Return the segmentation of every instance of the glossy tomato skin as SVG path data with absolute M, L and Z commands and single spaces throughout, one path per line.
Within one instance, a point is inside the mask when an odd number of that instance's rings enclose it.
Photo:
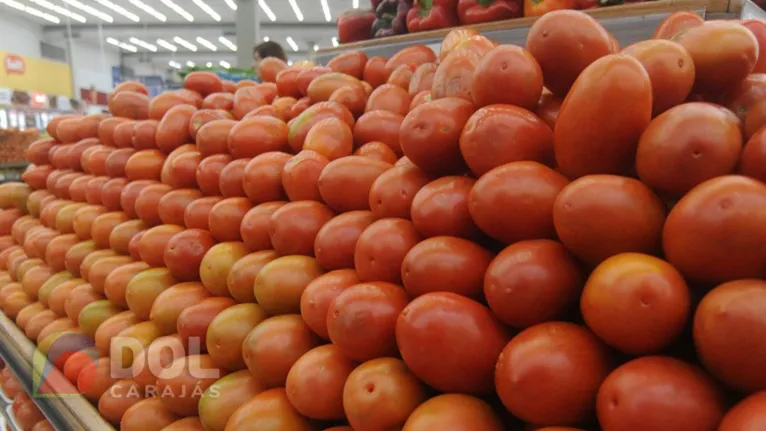
M 474 104 L 478 107 L 496 104 L 505 104 L 514 105 L 529 110 L 535 110 L 543 90 L 543 75 L 542 70 L 536 59 L 524 48 L 512 45 L 499 45 L 484 55 L 477 65 L 472 82 L 472 95 Z
M 352 211 L 335 216 L 325 223 L 317 233 L 314 243 L 314 254 L 321 265 L 325 268 L 331 270 L 335 269 L 354 268 L 354 255 L 357 242 L 362 233 L 375 219 L 374 215 L 368 211 Z
M 756 430 L 763 428 L 766 424 L 766 416 L 764 407 L 766 404 L 766 393 L 759 392 L 744 399 L 729 410 L 724 417 L 718 429 L 719 431 Z
M 753 73 L 739 83 L 739 85 L 722 98 L 725 105 L 740 118 L 740 120 L 745 121 L 749 112 L 752 108 L 766 97 L 766 73 Z
M 308 134 L 312 127 L 322 120 L 329 118 L 338 118 L 342 120 L 352 129 L 355 124 L 354 116 L 345 106 L 336 102 L 328 101 L 314 104 L 291 120 L 289 126 L 288 140 L 290 148 L 294 152 L 298 152 L 302 149 Z
M 271 216 L 268 227 L 269 234 L 273 248 L 281 255 L 302 255 L 313 256 L 315 239 L 321 228 L 335 216 L 334 212 L 324 204 L 313 201 L 297 201 L 286 204 L 275 210 Z
M 366 157 L 358 156 L 348 156 L 330 162 L 322 171 L 318 180 L 319 191 L 323 201 L 331 208 L 338 212 L 345 212 L 357 210 L 370 210 L 369 195 L 372 185 L 379 176 L 394 166 L 391 164 Z
M 766 169 L 763 168 L 766 166 L 766 128 L 762 128 L 749 139 L 742 152 L 738 167 L 738 172 L 743 175 L 756 179 L 766 183 Z
M 486 47 L 483 49 L 473 49 L 469 48 L 459 49 L 452 52 L 440 63 L 434 75 L 431 92 L 434 100 L 449 97 L 460 98 L 473 103 L 472 85 L 474 78 L 474 73 L 478 64 L 482 57 L 492 47 Z
M 231 197 L 243 197 L 247 196 L 243 187 L 243 180 L 245 168 L 251 159 L 237 159 L 228 163 L 220 172 L 218 185 L 221 195 L 226 198 Z
M 330 344 L 314 348 L 308 352 L 297 361 L 288 374 L 286 386 L 287 396 L 293 406 L 302 414 L 310 418 L 328 420 L 341 419 L 345 417 L 343 406 L 343 388 L 348 377 L 355 367 L 354 363 L 343 355 L 336 346 Z M 322 368 L 324 373 L 313 373 L 310 371 Z
M 225 167 L 232 159 L 228 154 L 217 154 L 206 157 L 200 161 L 195 172 L 195 180 L 203 194 L 210 196 L 219 196 L 221 193 L 219 185 L 221 173 Z
M 502 402 L 511 413 L 527 422 L 544 425 L 573 425 L 585 421 L 593 412 L 599 387 L 610 371 L 608 351 L 593 334 L 586 329 L 568 322 L 548 322 L 525 329 L 510 341 L 498 359 L 495 377 L 495 384 Z
M 362 281 L 383 281 L 401 284 L 401 265 L 406 255 L 422 238 L 410 221 L 403 219 L 392 218 L 379 220 L 369 225 L 358 238 L 354 253 L 354 265 Z
M 472 218 L 469 211 L 469 195 L 476 181 L 470 177 L 460 176 L 447 176 L 435 180 L 427 184 L 418 191 L 413 200 L 411 210 L 411 218 L 418 232 L 425 237 L 431 237 L 443 235 L 460 237 L 472 239 L 479 235 L 479 230 Z
M 265 265 L 278 257 L 278 254 L 272 250 L 264 250 L 262 251 L 249 254 L 236 261 L 231 267 L 226 282 L 229 293 L 238 303 L 250 303 L 255 302 L 255 298 L 253 290 L 253 284 L 256 276 Z
M 397 317 L 407 305 L 410 298 L 401 286 L 384 282 L 356 284 L 343 290 L 330 305 L 327 316 L 327 327 L 330 340 L 347 358 L 357 362 L 363 362 L 382 357 L 396 356 L 397 352 L 395 329 Z
M 446 97 L 427 103 L 416 108 L 406 116 L 401 125 L 399 136 L 399 143 L 404 154 L 416 165 L 428 173 L 438 175 L 459 173 L 465 170 L 465 163 L 461 154 L 459 146 L 460 134 L 474 110 L 471 102 L 456 97 Z
M 368 60 L 368 59 L 365 53 L 361 51 L 350 51 L 337 56 L 328 62 L 327 67 L 336 72 L 344 73 L 355 77 L 358 79 L 362 79 L 363 72 Z
M 158 213 L 161 221 L 165 224 L 172 224 L 184 226 L 184 220 L 185 210 L 191 203 L 203 196 L 198 190 L 192 189 L 175 189 L 162 196 L 158 204 Z
M 554 166 L 553 141 L 553 131 L 538 116 L 522 108 L 509 105 L 490 105 L 475 112 L 467 122 L 460 137 L 460 151 L 471 170 L 477 177 L 502 164 L 518 161 L 535 161 L 550 166 Z M 488 141 L 494 145 L 487 145 Z
M 766 22 L 761 19 L 749 19 L 741 21 L 742 25 L 750 30 L 757 39 L 759 48 L 758 60 L 752 72 L 753 73 L 762 73 L 766 72 Z
M 719 96 L 734 88 L 752 72 L 758 59 L 758 42 L 752 32 L 737 22 L 721 20 L 707 22 L 677 35 L 674 39 L 688 51 L 695 64 L 695 78 L 694 91 L 714 97 Z
M 244 119 L 231 128 L 228 137 L 227 144 L 229 151 L 233 158 L 251 158 L 270 151 L 286 151 L 288 148 L 287 138 L 288 134 L 288 128 L 286 123 L 279 119 L 266 116 L 260 116 Z
M 512 162 L 493 169 L 478 180 L 472 189 L 469 198 L 469 211 L 477 226 L 490 236 L 506 244 L 511 244 L 519 240 L 552 238 L 555 234 L 553 219 L 554 200 L 568 183 L 567 179 L 550 168 L 535 162 Z
M 589 175 L 574 181 L 564 188 L 556 198 L 553 209 L 553 219 L 556 232 L 561 241 L 572 253 L 589 264 L 595 265 L 609 257 L 624 252 L 640 252 L 650 254 L 656 253 L 659 249 L 666 212 L 664 204 L 649 188 L 640 182 L 631 178 L 608 175 Z
M 369 142 L 382 142 L 389 146 L 399 157 L 403 154 L 400 142 L 400 130 L 405 117 L 388 111 L 373 111 L 364 114 L 359 119 L 353 129 L 354 141 L 357 147 L 359 147 Z
M 416 69 L 410 82 L 408 93 L 412 97 L 421 92 L 426 91 L 430 93 L 433 83 L 435 73 L 438 67 L 437 64 L 431 63 L 424 63 Z
M 766 299 L 766 281 L 750 279 L 725 283 L 713 289 L 701 301 L 694 318 L 694 339 L 698 354 L 706 369 L 730 387 L 747 394 L 763 391 L 766 387 L 766 375 L 758 364 L 760 358 L 766 348 L 761 335 L 766 329 L 766 322 L 757 311 Z M 740 334 L 735 337 L 730 334 Z
M 380 175 L 373 184 L 370 190 L 369 199 L 371 209 L 376 218 L 390 218 L 394 217 L 410 219 L 412 203 L 418 191 L 430 182 L 430 177 L 418 167 L 413 165 L 396 166 Z
M 403 359 L 412 372 L 419 378 L 431 386 L 445 392 L 457 392 L 475 394 L 487 394 L 493 390 L 493 379 L 495 363 L 508 339 L 507 331 L 494 316 L 489 309 L 477 302 L 451 292 L 436 292 L 423 295 L 413 300 L 401 313 L 396 323 L 396 340 Z M 441 334 L 438 342 L 430 336 L 436 331 Z
M 583 70 L 598 59 L 612 53 L 611 40 L 609 34 L 598 21 L 588 15 L 578 11 L 566 10 L 557 10 L 544 15 L 531 26 L 527 39 L 526 48 L 538 62 L 542 70 L 545 87 L 558 96 L 565 97 L 567 93 Z
M 199 279 L 199 266 L 206 252 L 215 244 L 215 240 L 210 232 L 199 229 L 187 229 L 172 236 L 166 244 L 163 257 L 165 264 L 171 272 L 174 277 L 183 281 L 191 281 Z
M 612 347 L 631 355 L 641 355 L 655 353 L 668 346 L 678 338 L 684 329 L 691 310 L 691 301 L 689 289 L 680 273 L 668 263 L 652 256 L 635 253 L 623 253 L 605 260 L 594 270 L 585 286 L 580 303 L 581 312 L 588 327 L 599 337 Z
M 467 431 L 479 429 L 486 431 L 500 431 L 506 429 L 499 417 L 488 404 L 480 399 L 468 395 L 456 394 L 445 394 L 434 397 L 420 405 L 409 417 L 401 431 L 426 431 L 440 429 L 449 429 L 455 431 Z
M 610 55 L 597 60 L 587 67 L 577 79 L 562 105 L 555 127 L 555 157 L 559 169 L 563 174 L 572 179 L 589 174 L 624 174 L 632 171 L 638 139 L 651 120 L 652 106 L 652 89 L 648 74 L 639 61 L 630 56 Z M 610 118 L 607 122 L 592 123 L 597 119 Z M 632 100 L 629 106 L 624 105 L 623 100 Z
M 268 228 L 272 214 L 283 205 L 287 204 L 287 202 L 268 202 L 256 206 L 249 210 L 244 216 L 240 225 L 240 233 L 243 241 L 248 249 L 252 252 L 272 249 L 271 241 Z
M 257 302 L 271 315 L 282 314 L 296 314 L 300 312 L 301 295 L 309 283 L 314 279 L 324 274 L 325 270 L 318 264 L 314 258 L 307 256 L 296 255 L 294 256 L 283 256 L 270 262 L 262 268 L 255 280 L 253 288 Z
M 722 418 L 726 407 L 721 393 L 712 380 L 698 368 L 673 358 L 660 356 L 649 356 L 632 360 L 613 371 L 604 382 L 598 393 L 597 408 L 599 422 L 605 430 L 618 429 L 638 429 L 715 430 Z
M 630 45 L 621 51 L 622 53 L 636 58 L 644 67 L 649 75 L 652 86 L 653 116 L 656 116 L 684 102 L 688 97 L 694 84 L 695 70 L 692 58 L 683 46 L 671 40 L 657 39 L 643 41 Z
M 739 176 L 725 176 L 706 181 L 694 188 L 675 205 L 668 216 L 663 233 L 663 247 L 667 260 L 690 280 L 707 283 L 717 283 L 746 278 L 763 278 L 766 274 L 766 257 L 756 245 L 765 240 L 766 233 L 763 228 L 766 214 L 762 210 L 766 204 L 766 186 L 755 180 Z
M 142 188 L 134 202 L 135 214 L 148 226 L 155 226 L 161 224 L 162 220 L 159 216 L 159 201 L 168 193 L 172 191 L 171 187 L 164 184 L 155 183 Z
M 319 176 L 324 168 L 329 162 L 328 158 L 317 152 L 310 150 L 304 150 L 291 158 L 285 163 L 281 178 L 282 186 L 287 198 L 292 201 L 311 200 L 321 202 L 322 200 L 318 185 Z
M 685 104 L 672 108 L 652 121 L 641 136 L 636 157 L 636 168 L 639 176 L 644 183 L 663 194 L 678 199 L 697 185 L 712 178 L 733 173 L 742 150 L 742 137 L 740 121 L 730 110 L 712 104 L 696 102 Z
M 313 103 L 325 102 L 329 100 L 332 94 L 337 90 L 344 87 L 350 87 L 358 90 L 363 88 L 362 83 L 356 78 L 348 74 L 337 72 L 331 72 L 317 77 L 310 83 L 307 89 L 307 95 Z
M 209 197 L 203 197 L 192 202 L 184 209 L 184 221 L 183 225 L 190 229 L 200 229 L 209 230 L 209 223 L 208 225 L 209 214 L 213 206 L 223 199 L 217 196 L 211 196 Z
M 653 39 L 672 39 L 675 35 L 692 28 L 703 25 L 704 21 L 700 15 L 694 12 L 686 11 L 679 11 L 670 14 L 658 25 L 653 36 Z
M 351 128 L 341 119 L 332 117 L 317 122 L 311 129 L 306 136 L 303 146 L 303 150 L 309 150 L 314 151 L 324 156 L 330 161 L 350 155 L 353 151 L 354 137 Z
M 403 115 L 407 114 L 411 100 L 409 93 L 400 87 L 390 84 L 386 84 L 377 88 L 372 92 L 367 100 L 365 112 L 377 110 L 383 110 Z
M 363 431 L 371 431 L 381 427 L 385 429 L 400 428 L 414 410 L 426 400 L 425 388 L 407 368 L 402 360 L 394 358 L 380 358 L 365 363 L 356 368 L 348 377 L 343 394 L 343 403 L 347 418 L 356 430 Z
M 474 299 L 481 299 L 484 275 L 493 258 L 493 254 L 471 241 L 454 237 L 442 236 L 427 239 L 419 243 L 408 252 L 403 262 L 401 271 L 403 283 L 409 295 L 414 298 L 427 293 L 443 291 L 453 292 Z
M 253 203 L 258 204 L 273 201 L 278 201 L 287 199 L 282 184 L 282 173 L 287 162 L 291 158 L 291 154 L 275 151 L 260 154 L 250 160 L 245 167 L 242 178 L 242 187 L 246 195 Z
M 301 297 L 300 310 L 302 319 L 311 330 L 322 338 L 326 340 L 330 339 L 328 331 L 327 320 L 328 311 L 337 296 L 342 292 L 349 287 L 361 282 L 356 272 L 352 269 L 342 269 L 329 272 L 318 277 L 311 281 L 306 287 Z
M 240 120 L 242 119 L 250 112 L 261 106 L 267 105 L 268 103 L 264 95 L 254 86 L 244 86 L 237 89 L 234 95 L 234 106 L 232 113 L 235 119 Z
M 370 57 L 364 67 L 362 79 L 374 88 L 384 84 L 387 82 L 390 71 L 386 71 L 386 59 L 382 57 Z

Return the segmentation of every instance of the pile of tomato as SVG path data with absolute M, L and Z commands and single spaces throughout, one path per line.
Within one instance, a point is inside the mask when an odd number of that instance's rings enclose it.
M 545 15 L 531 27 L 526 47 L 500 45 L 465 28 L 447 35 L 439 55 L 424 46 L 408 47 L 389 59 L 345 52 L 325 66 L 265 59 L 258 70 L 263 82 L 225 82 L 205 71 L 188 74 L 184 88 L 150 98 L 140 83 L 121 83 L 109 97 L 111 115 L 59 116 L 47 126 L 51 138 L 32 143 L 24 182 L 0 187 L 0 307 L 107 420 L 124 431 L 445 430 L 763 431 L 766 420 L 766 73 L 766 24 L 761 21 L 704 21 L 690 12 L 673 13 L 658 27 L 654 38 L 623 48 L 596 20 L 579 11 L 557 11 Z M 127 340 L 139 350 L 114 349 Z M 194 373 L 200 369 L 216 371 L 207 378 Z M 114 376 L 115 363 L 129 374 Z

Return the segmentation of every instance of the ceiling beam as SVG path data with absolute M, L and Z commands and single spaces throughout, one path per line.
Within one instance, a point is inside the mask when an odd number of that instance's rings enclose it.
M 169 23 L 153 22 L 140 24 L 132 23 L 115 23 L 102 25 L 103 31 L 116 30 L 133 30 L 137 31 L 154 30 L 199 30 L 200 28 L 209 29 L 220 29 L 225 32 L 235 32 L 235 22 L 201 23 L 183 23 L 179 22 Z M 298 29 L 303 31 L 336 29 L 336 23 L 318 22 L 261 22 L 260 26 L 262 30 L 291 29 Z M 71 31 L 97 31 L 99 28 L 99 24 L 71 24 Z M 45 33 L 67 31 L 67 25 L 47 25 L 42 27 Z

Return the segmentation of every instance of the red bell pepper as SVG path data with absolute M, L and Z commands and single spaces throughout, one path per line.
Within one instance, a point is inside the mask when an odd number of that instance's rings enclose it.
M 519 0 L 459 0 L 458 5 L 458 14 L 461 24 L 476 24 L 516 18 L 522 16 L 522 9 Z
M 346 43 L 367 40 L 372 38 L 372 25 L 376 18 L 374 11 L 352 9 L 342 12 L 337 19 L 338 37 L 340 43 Z
M 459 21 L 457 13 L 457 0 L 416 0 L 407 15 L 407 28 L 410 33 L 414 32 L 432 30 L 451 27 L 459 25 Z

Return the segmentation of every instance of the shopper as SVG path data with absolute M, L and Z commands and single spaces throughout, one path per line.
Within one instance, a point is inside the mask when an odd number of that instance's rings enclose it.
M 256 45 L 253 49 L 253 69 L 257 75 L 259 62 L 268 57 L 275 57 L 287 62 L 287 57 L 283 48 L 279 43 L 272 41 L 268 41 Z

